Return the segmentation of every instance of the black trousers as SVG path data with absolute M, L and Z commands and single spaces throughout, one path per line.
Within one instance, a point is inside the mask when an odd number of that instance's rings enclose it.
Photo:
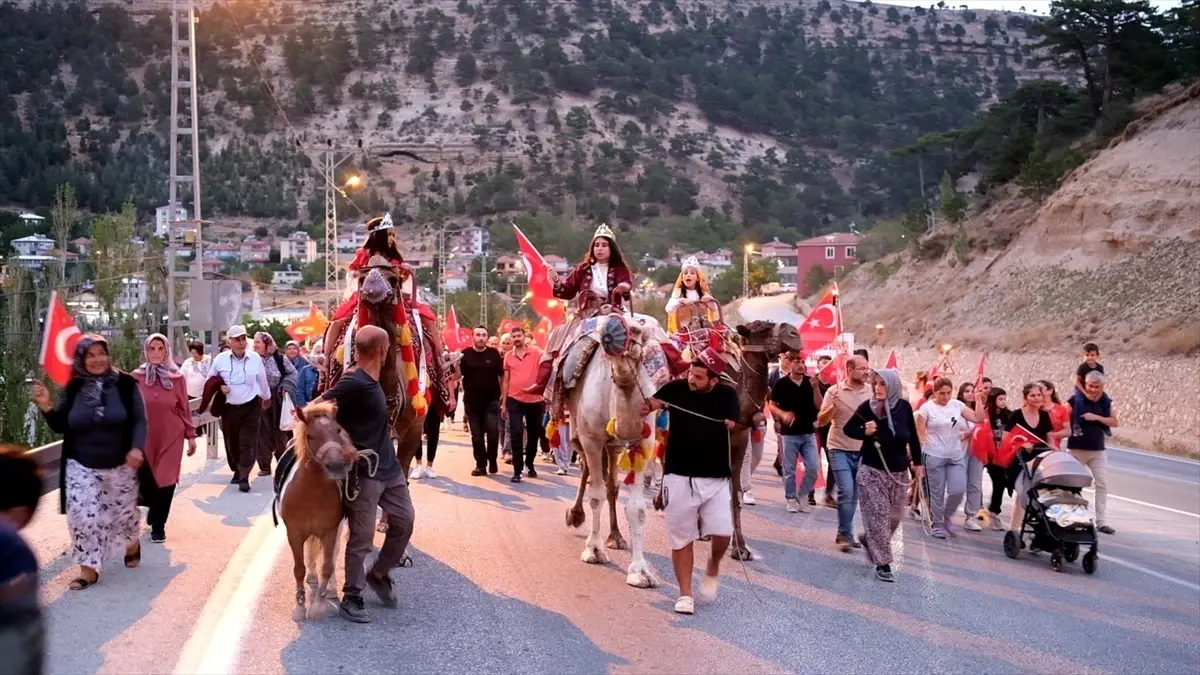
M 145 491 L 144 505 L 148 507 L 147 523 L 153 532 L 163 532 L 168 518 L 176 487 L 174 484 L 169 486 L 152 488 Z
M 545 435 L 540 425 L 545 410 L 542 402 L 526 403 L 510 397 L 506 400 L 508 429 L 512 444 L 514 474 L 520 474 L 523 465 L 527 470 L 533 470 L 539 443 L 538 438 Z
M 475 463 L 477 468 L 484 469 L 490 464 L 494 464 L 498 461 L 499 436 L 499 420 L 500 402 L 496 400 L 481 404 L 473 404 L 466 406 L 465 416 L 469 426 Z
M 262 415 L 260 398 L 256 397 L 249 402 L 239 405 L 227 405 L 221 418 L 221 427 L 225 442 L 225 449 L 228 466 L 238 479 L 248 479 L 256 459 L 256 448 L 260 430 L 260 422 Z
M 435 458 L 440 437 L 440 428 L 442 420 L 442 416 L 430 408 L 425 419 L 423 427 L 424 435 L 424 442 L 417 447 L 415 458 L 418 462 L 423 460 L 423 445 L 426 449 L 427 463 L 432 466 Z
M 988 510 L 993 514 L 1001 514 L 1002 501 L 1005 491 L 1012 492 L 1014 483 L 1012 473 L 1008 468 L 991 464 L 989 464 L 985 467 L 992 484 L 992 490 Z

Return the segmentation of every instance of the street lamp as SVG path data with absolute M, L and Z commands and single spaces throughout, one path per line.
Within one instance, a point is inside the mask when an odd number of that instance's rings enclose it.
M 746 244 L 744 247 L 743 270 L 743 279 L 742 298 L 750 297 L 750 285 L 749 281 L 750 275 L 749 264 L 751 255 L 755 254 L 756 252 L 753 244 Z
M 346 180 L 343 186 L 345 188 L 357 188 L 361 185 L 363 181 L 361 177 L 357 175 L 350 175 Z

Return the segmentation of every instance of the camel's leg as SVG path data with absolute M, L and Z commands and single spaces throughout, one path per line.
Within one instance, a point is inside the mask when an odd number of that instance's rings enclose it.
M 632 557 L 627 572 L 626 583 L 639 588 L 656 588 L 659 584 L 653 568 L 644 557 L 644 537 L 647 508 L 645 485 L 653 476 L 653 465 L 648 465 L 644 474 L 638 477 L 628 489 L 628 499 L 625 509 L 629 527 L 632 550 Z
M 744 432 L 731 434 L 732 489 L 731 504 L 734 526 L 734 535 L 730 549 L 730 554 L 733 559 L 745 561 L 755 559 L 755 553 L 749 549 L 744 538 L 741 521 L 742 506 L 741 501 L 742 490 L 741 481 L 741 469 L 749 440 L 749 434 Z
M 334 574 L 334 558 L 340 531 L 340 526 L 322 537 L 319 544 L 321 555 L 320 578 L 319 585 L 314 594 L 314 598 L 309 615 L 309 619 L 321 619 L 334 608 L 333 600 L 329 597 L 331 584 Z
M 591 531 L 585 545 L 581 558 L 585 563 L 594 564 L 606 564 L 609 559 L 601 543 L 599 514 L 606 497 L 604 472 L 597 470 L 589 474 L 588 487 L 588 499 L 591 510 Z M 588 444 L 584 444 L 588 464 L 598 469 L 602 467 L 603 446 L 590 448 Z
M 294 621 L 303 621 L 306 617 L 305 559 L 304 547 L 306 538 L 289 529 L 288 534 L 288 541 L 293 557 L 294 568 L 293 569 L 296 588 L 295 595 L 295 605 L 292 615 Z
M 617 455 L 614 449 L 605 448 L 604 455 L 607 465 L 604 472 L 605 478 L 606 495 L 609 508 L 610 533 L 606 541 L 606 546 L 611 549 L 623 550 L 628 549 L 628 545 L 620 532 L 617 511 L 617 503 L 619 496 L 620 485 L 617 479 Z
M 566 520 L 568 527 L 577 528 L 582 526 L 586 518 L 583 506 L 584 496 L 590 477 L 590 468 L 581 444 L 577 439 L 569 440 L 575 453 L 580 457 L 582 461 L 580 482 L 575 502 L 567 511 Z

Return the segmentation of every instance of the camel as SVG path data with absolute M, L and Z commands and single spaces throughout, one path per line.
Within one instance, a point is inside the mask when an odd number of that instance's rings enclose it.
M 294 437 L 296 457 L 294 470 L 284 479 L 277 499 L 278 513 L 284 524 L 293 558 L 296 591 L 293 620 L 320 619 L 332 606 L 329 587 L 334 571 L 334 557 L 344 516 L 343 485 L 358 461 L 358 454 L 346 433 L 336 422 L 336 407 L 333 403 L 315 402 L 295 411 Z M 312 607 L 306 606 L 306 570 L 314 587 Z M 317 555 L 322 556 L 318 580 L 311 576 L 317 569 Z
M 567 392 L 566 405 L 571 418 L 569 442 L 583 460 L 583 471 L 576 501 L 566 514 L 567 526 L 579 528 L 586 519 L 581 503 L 586 490 L 592 514 L 591 529 L 580 557 L 587 564 L 605 564 L 610 560 L 604 548 L 625 549 L 627 545 L 619 530 L 616 511 L 618 458 L 624 447 L 643 442 L 644 428 L 654 429 L 655 413 L 643 416 L 640 406 L 655 387 L 642 367 L 643 350 L 647 348 L 647 333 L 655 334 L 656 322 L 640 320 L 628 321 L 619 314 L 600 317 L 592 336 L 571 344 L 564 358 L 564 364 L 581 356 L 588 359 L 576 383 Z M 629 486 L 626 513 L 632 544 L 632 559 L 626 571 L 626 584 L 641 588 L 657 587 L 660 582 L 644 554 L 643 544 L 647 505 L 645 494 L 653 473 L 653 462 L 648 460 Z M 600 506 L 606 499 L 609 504 L 610 534 L 602 547 L 600 536 Z M 605 336 L 624 333 L 629 335 L 628 342 L 610 341 Z M 590 354 L 598 343 L 601 348 L 598 354 Z
M 730 547 L 730 556 L 738 560 L 754 560 L 757 556 L 746 544 L 741 525 L 741 469 L 749 443 L 751 432 L 759 415 L 764 413 L 765 402 L 769 396 L 768 379 L 769 362 L 785 351 L 800 351 L 801 343 L 796 327 L 791 324 L 756 320 L 736 328 L 740 339 L 738 363 L 728 371 L 740 399 L 740 418 L 736 427 L 730 432 L 734 530 L 734 538 Z

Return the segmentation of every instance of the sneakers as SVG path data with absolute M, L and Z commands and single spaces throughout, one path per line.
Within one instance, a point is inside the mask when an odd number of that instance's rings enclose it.
M 862 545 L 855 541 L 852 537 L 848 537 L 844 535 L 838 534 L 835 539 L 835 545 L 839 547 L 842 552 L 849 553 L 854 550 L 862 548 Z
M 409 477 L 410 480 L 422 479 L 425 475 L 424 467 L 417 463 L 411 470 Z
M 1116 533 L 1115 529 L 1110 526 L 1106 525 L 1101 525 L 1096 529 L 1100 532 L 1109 535 L 1113 535 Z
M 150 539 L 152 543 L 164 543 L 166 540 L 166 536 L 164 531 L 160 530 L 152 530 Z
M 435 471 L 431 465 L 428 465 L 424 467 L 423 473 L 425 478 L 435 479 L 439 478 L 439 474 Z
M 486 473 L 485 469 L 481 467 L 476 467 L 471 471 L 470 475 L 476 477 L 484 476 Z
M 940 525 L 933 525 L 932 528 L 932 537 L 939 539 L 947 539 L 949 535 L 947 531 Z
M 488 474 L 494 474 L 498 473 L 498 466 L 496 461 L 493 460 L 489 462 L 488 469 Z
M 796 513 L 800 512 L 800 505 L 798 501 L 794 499 L 787 500 L 786 511 L 789 513 Z
M 525 473 L 526 477 L 531 478 L 537 478 L 538 474 L 534 468 L 530 467 Z
M 974 532 L 978 532 L 982 531 L 982 527 L 980 526 L 975 518 L 968 516 L 964 518 L 963 527 L 966 530 Z
M 518 483 L 522 482 L 522 477 L 520 473 L 516 473 L 510 478 L 510 482 L 513 483 Z
M 801 513 L 813 513 L 815 505 L 802 502 L 797 502 L 797 507 Z
M 810 492 L 807 497 L 807 501 L 808 505 L 812 506 L 816 506 L 817 504 L 815 497 L 815 492 Z
M 364 624 L 372 622 L 369 614 L 365 609 L 364 602 L 361 596 L 349 595 L 344 595 L 339 605 L 339 614 L 344 618 L 352 622 Z
M 999 514 L 991 514 L 989 519 L 990 523 L 990 529 L 993 531 L 1003 531 L 1006 529 L 1000 519 Z
M 838 508 L 838 503 L 837 498 L 831 494 L 827 493 L 824 497 L 823 504 L 825 507 L 832 508 Z
M 559 476 L 564 476 L 568 475 L 568 471 L 567 470 L 562 468 L 558 468 L 555 473 Z
M 757 504 L 757 500 L 751 490 L 745 490 L 742 494 L 742 504 L 748 506 L 752 506 Z
M 947 534 L 951 537 L 957 537 L 957 531 L 951 523 L 947 521 L 943 524 L 943 528 Z
M 875 575 L 877 579 L 883 582 L 893 583 L 895 579 L 889 565 L 877 565 L 875 571 Z
M 377 576 L 369 571 L 366 577 L 367 584 L 385 607 L 392 608 L 397 606 L 397 600 L 390 577 L 386 576 Z
M 693 615 L 695 611 L 695 604 L 694 599 L 690 596 L 682 596 L 675 602 L 674 611 L 677 613 L 687 615 Z
M 251 491 L 251 489 L 248 478 L 243 478 L 238 482 L 239 490 L 240 492 L 247 493 Z

